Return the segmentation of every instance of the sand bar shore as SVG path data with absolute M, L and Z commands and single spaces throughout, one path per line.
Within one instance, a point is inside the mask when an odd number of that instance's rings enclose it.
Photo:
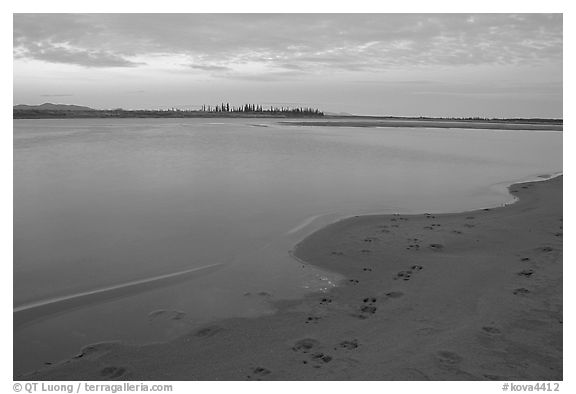
M 563 180 L 561 176 L 545 181 L 513 184 L 509 191 L 520 200 L 510 206 L 454 214 L 376 215 L 354 217 L 337 222 L 309 236 L 294 248 L 293 255 L 303 262 L 303 270 L 310 264 L 343 274 L 346 278 L 339 286 L 325 293 L 312 294 L 299 301 L 276 301 L 277 313 L 257 318 L 238 318 L 219 321 L 167 343 L 133 346 L 116 343 L 88 346 L 75 358 L 14 379 L 45 380 L 538 380 L 562 380 L 562 198 Z
M 482 121 L 470 120 L 450 120 L 438 119 L 434 120 L 404 119 L 394 119 L 359 117 L 349 117 L 347 118 L 317 119 L 313 120 L 285 121 L 278 122 L 284 125 L 299 126 L 351 127 L 366 127 L 371 128 L 375 127 L 382 128 L 386 127 L 435 128 L 481 129 L 494 130 L 516 130 L 549 131 L 563 131 L 563 124 L 558 122 L 541 122 L 519 121 L 491 120 Z

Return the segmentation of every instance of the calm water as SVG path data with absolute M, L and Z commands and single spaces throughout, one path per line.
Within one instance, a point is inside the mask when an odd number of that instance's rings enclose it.
M 104 340 L 124 340 L 138 343 L 168 339 L 220 317 L 251 316 L 273 312 L 269 300 L 294 297 L 333 286 L 338 276 L 301 265 L 289 257 L 288 250 L 306 234 L 342 216 L 375 212 L 449 212 L 499 205 L 511 200 L 505 188 L 506 183 L 562 171 L 562 132 L 544 132 L 423 129 L 378 129 L 281 126 L 270 120 L 252 119 L 91 120 L 14 120 L 14 241 L 15 373 L 75 355 L 83 345 Z M 200 270 L 160 281 L 132 283 L 196 268 Z M 119 291 L 97 292 L 128 283 L 134 284 Z

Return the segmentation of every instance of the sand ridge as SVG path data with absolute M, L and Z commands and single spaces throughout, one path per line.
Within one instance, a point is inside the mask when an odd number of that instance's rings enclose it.
M 510 206 L 455 214 L 377 215 L 355 217 L 340 221 L 314 233 L 297 245 L 293 253 L 301 261 L 343 274 L 346 278 L 339 286 L 325 293 L 317 293 L 297 301 L 275 301 L 277 314 L 255 318 L 241 318 L 219 321 L 168 343 L 134 346 L 119 343 L 94 345 L 86 348 L 75 358 L 17 378 L 36 380 L 465 380 L 562 380 L 562 176 L 550 180 L 511 185 L 510 192 L 520 200 Z

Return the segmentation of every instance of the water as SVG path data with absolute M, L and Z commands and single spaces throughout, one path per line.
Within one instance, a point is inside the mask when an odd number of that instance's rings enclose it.
M 562 171 L 562 132 L 389 128 L 384 129 L 281 126 L 273 120 L 251 119 L 89 119 L 66 120 L 14 120 L 14 300 L 15 316 L 14 349 L 15 374 L 74 355 L 85 344 L 112 339 L 138 343 L 169 339 L 215 319 L 236 316 L 254 316 L 274 312 L 269 300 L 300 297 L 308 292 L 326 289 L 338 282 L 338 275 L 304 266 L 290 258 L 288 252 L 303 236 L 342 216 L 376 212 L 453 212 L 503 204 L 511 199 L 505 188 L 506 183 Z

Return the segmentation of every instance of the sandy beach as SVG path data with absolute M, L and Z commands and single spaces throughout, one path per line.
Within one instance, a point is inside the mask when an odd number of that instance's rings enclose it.
M 74 358 L 14 379 L 41 380 L 510 380 L 563 380 L 562 325 L 562 199 L 563 181 L 561 176 L 549 180 L 510 185 L 510 193 L 520 199 L 509 206 L 453 214 L 377 215 L 353 217 L 335 223 L 307 237 L 292 252 L 305 269 L 309 264 L 342 274 L 346 279 L 331 291 L 311 295 L 301 300 L 275 302 L 276 314 L 254 318 L 238 318 L 219 321 L 167 343 L 132 346 L 116 343 L 90 345 Z

